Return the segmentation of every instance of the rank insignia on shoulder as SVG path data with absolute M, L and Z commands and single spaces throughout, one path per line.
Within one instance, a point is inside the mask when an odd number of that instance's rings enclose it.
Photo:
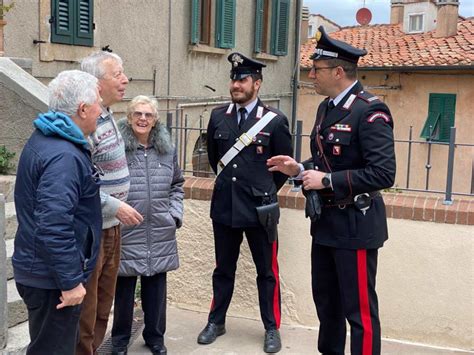
M 226 113 L 226 115 L 230 115 L 233 109 L 234 105 L 234 103 L 231 103 L 228 107 Z
M 336 124 L 330 128 L 333 131 L 350 132 L 351 132 L 351 126 L 347 124 Z
M 339 156 L 340 154 L 341 156 L 341 146 L 339 145 L 334 145 L 333 148 L 333 155 Z
M 375 112 L 368 117 L 367 122 L 371 123 L 375 122 L 378 118 L 382 118 L 386 123 L 389 123 L 391 120 L 389 115 L 383 112 Z

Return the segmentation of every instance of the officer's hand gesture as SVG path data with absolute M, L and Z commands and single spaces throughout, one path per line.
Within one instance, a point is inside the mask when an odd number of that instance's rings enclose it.
M 289 156 L 281 155 L 272 157 L 267 160 L 267 166 L 270 166 L 269 171 L 273 172 L 278 171 L 289 176 L 297 176 L 300 172 L 300 167 L 294 159 Z

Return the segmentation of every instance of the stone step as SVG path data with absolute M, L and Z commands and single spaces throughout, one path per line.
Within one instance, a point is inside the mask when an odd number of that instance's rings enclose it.
M 28 323 L 29 322 L 25 321 L 14 326 L 8 329 L 8 338 L 6 347 L 2 350 L 0 350 L 0 355 L 14 355 L 25 354 L 26 347 L 27 347 L 30 341 L 29 334 Z
M 7 280 L 9 280 L 13 278 L 13 271 L 11 258 L 12 258 L 14 247 L 14 239 L 9 239 L 5 241 L 6 245 L 6 258 L 7 256 L 6 265 L 6 274 Z
M 7 290 L 8 312 L 8 326 L 9 328 L 26 321 L 28 318 L 27 309 L 16 289 L 15 280 L 12 279 L 7 282 Z
M 18 224 L 17 223 L 15 207 L 14 202 L 7 202 L 5 205 L 6 224 L 5 229 L 5 238 L 6 240 L 14 238 L 17 228 Z

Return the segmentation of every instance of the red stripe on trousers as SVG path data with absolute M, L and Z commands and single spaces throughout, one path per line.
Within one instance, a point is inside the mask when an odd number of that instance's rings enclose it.
M 373 334 L 370 311 L 369 302 L 368 292 L 367 269 L 367 257 L 366 250 L 357 250 L 357 260 L 358 278 L 359 298 L 361 318 L 363 330 L 363 334 L 362 355 L 371 355 L 373 351 L 372 350 L 372 342 Z
M 272 259 L 272 269 L 275 279 L 275 284 L 273 302 L 273 308 L 274 316 L 276 324 L 276 328 L 278 329 L 280 328 L 281 316 L 279 302 L 279 273 L 277 257 L 277 242 L 273 242 Z

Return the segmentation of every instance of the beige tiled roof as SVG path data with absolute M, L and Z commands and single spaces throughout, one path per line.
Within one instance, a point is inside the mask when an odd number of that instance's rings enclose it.
M 346 27 L 329 35 L 333 38 L 347 42 L 356 47 L 366 49 L 369 53 L 359 60 L 359 67 L 408 67 L 431 66 L 474 66 L 474 17 L 458 21 L 458 31 L 455 36 L 439 38 L 434 37 L 434 31 L 418 34 L 407 34 L 403 32 L 400 26 L 387 24 L 366 26 Z M 301 46 L 301 55 L 300 64 L 302 68 L 311 68 L 313 62 L 309 59 L 317 42 L 313 39 Z

